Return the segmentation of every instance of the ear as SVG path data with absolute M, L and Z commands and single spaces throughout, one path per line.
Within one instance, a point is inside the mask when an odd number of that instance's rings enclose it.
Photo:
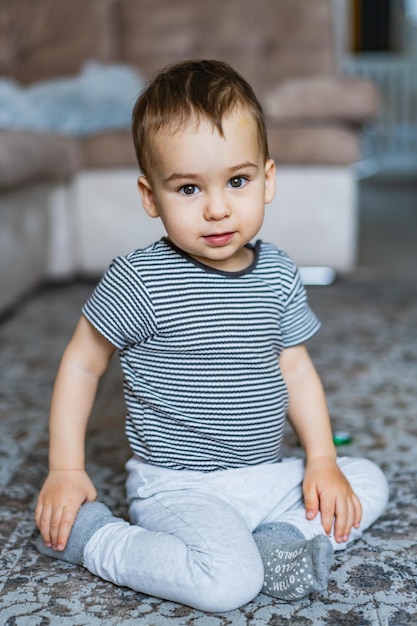
M 139 192 L 141 196 L 142 203 L 145 210 L 149 216 L 154 218 L 159 217 L 159 212 L 153 189 L 151 184 L 145 176 L 140 176 L 138 179 L 138 186 Z
M 265 165 L 265 203 L 270 203 L 273 199 L 275 194 L 276 180 L 276 168 L 275 163 L 272 159 L 268 159 Z

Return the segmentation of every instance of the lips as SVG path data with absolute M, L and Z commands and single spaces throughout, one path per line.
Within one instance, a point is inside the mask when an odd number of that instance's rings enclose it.
M 234 232 L 226 232 L 228 233 L 215 234 L 204 236 L 204 240 L 211 246 L 215 247 L 219 247 L 227 245 L 232 240 L 234 236 Z

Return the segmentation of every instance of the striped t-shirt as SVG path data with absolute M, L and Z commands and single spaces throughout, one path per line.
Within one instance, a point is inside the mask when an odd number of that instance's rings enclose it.
M 208 471 L 279 461 L 282 436 L 288 405 L 288 396 L 277 359 L 284 348 L 302 343 L 315 334 L 320 325 L 307 303 L 306 294 L 297 269 L 287 255 L 271 244 L 257 242 L 254 248 L 254 261 L 242 272 L 224 272 L 201 264 L 177 248 L 165 238 L 148 247 L 115 259 L 83 308 L 84 315 L 104 337 L 119 349 L 124 379 L 124 391 L 127 410 L 126 431 L 133 452 L 145 462 L 173 469 L 190 469 Z

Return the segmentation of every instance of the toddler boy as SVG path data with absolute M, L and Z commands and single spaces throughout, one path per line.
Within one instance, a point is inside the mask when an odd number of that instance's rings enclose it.
M 325 590 L 334 551 L 353 541 L 385 510 L 388 486 L 380 470 L 368 460 L 336 457 L 323 389 L 304 344 L 320 327 L 308 303 L 297 269 L 285 253 L 268 243 L 251 243 L 262 225 L 265 205 L 274 198 L 275 164 L 269 156 L 262 110 L 249 84 L 229 66 L 217 61 L 191 61 L 174 65 L 157 75 L 137 101 L 133 115 L 133 135 L 141 173 L 138 184 L 144 208 L 151 217 L 161 217 L 168 236 L 145 249 L 114 260 L 87 303 L 59 367 L 51 404 L 49 474 L 39 496 L 35 518 L 42 535 L 37 544 L 42 553 L 86 566 L 89 571 L 116 584 L 207 611 L 229 611 L 247 603 L 261 591 L 286 601 Z M 85 431 L 99 381 L 116 349 L 120 352 L 127 412 L 126 431 L 133 455 L 127 464 L 127 489 L 130 523 L 113 516 L 105 505 L 95 501 L 97 493 L 84 468 Z M 287 415 L 305 451 L 305 459 L 281 459 L 281 443 Z

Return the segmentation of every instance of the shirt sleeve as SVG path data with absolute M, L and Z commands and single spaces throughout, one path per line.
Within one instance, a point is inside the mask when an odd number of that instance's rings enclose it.
M 149 293 L 138 272 L 125 257 L 116 257 L 98 284 L 91 296 L 82 308 L 82 313 L 97 330 L 111 343 L 120 350 L 132 345 L 139 343 L 156 332 L 156 324 L 153 306 Z
M 291 278 L 287 283 L 287 298 L 284 313 L 281 322 L 281 328 L 284 348 L 295 346 L 305 342 L 317 333 L 321 326 L 321 323 L 309 305 L 305 288 L 302 282 L 299 270 L 287 256 L 287 259 L 290 262 L 289 271 Z

